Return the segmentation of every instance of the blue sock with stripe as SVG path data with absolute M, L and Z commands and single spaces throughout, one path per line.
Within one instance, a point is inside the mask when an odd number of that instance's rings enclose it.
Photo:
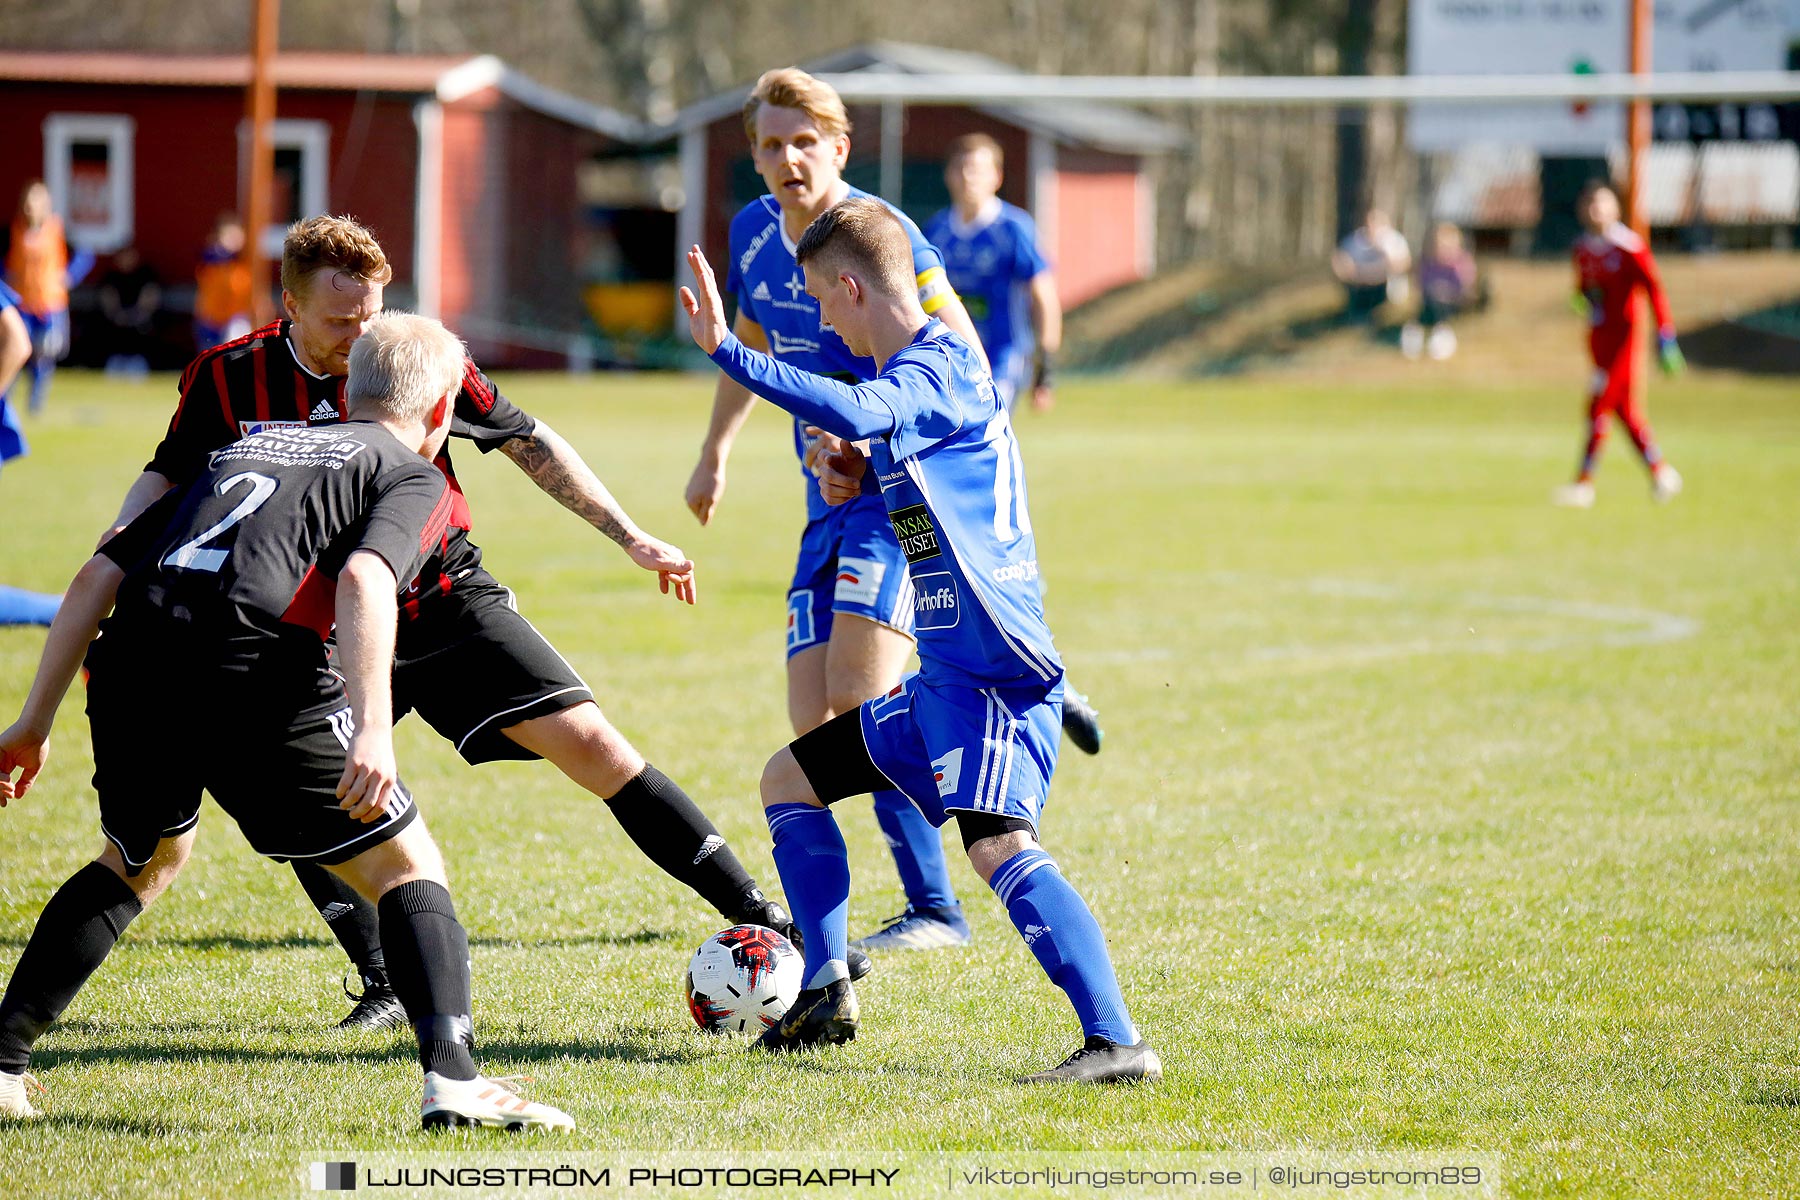
M 774 840 L 773 855 L 789 906 L 803 943 L 805 988 L 821 987 L 837 979 L 847 979 L 847 905 L 850 882 L 846 847 L 836 820 L 828 809 L 798 802 L 765 807 L 765 815 Z
M 917 909 L 940 909 L 957 905 L 940 833 L 904 793 L 893 789 L 874 792 L 874 807 L 877 821 L 892 852 L 909 907 Z
M 1040 847 L 1022 851 L 1005 862 L 992 876 L 990 884 L 1026 943 L 1052 982 L 1066 993 L 1076 1011 L 1086 1036 L 1101 1036 L 1121 1045 L 1134 1045 L 1139 1038 L 1128 1013 L 1099 925 L 1079 893 L 1064 879 L 1054 859 Z

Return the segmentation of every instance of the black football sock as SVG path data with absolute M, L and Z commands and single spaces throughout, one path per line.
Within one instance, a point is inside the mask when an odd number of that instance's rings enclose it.
M 390 982 L 406 1010 L 418 1040 L 422 1069 L 460 1080 L 474 1079 L 478 1074 L 471 1055 L 473 1039 L 469 951 L 466 931 L 457 919 L 450 894 L 441 884 L 417 879 L 390 889 L 378 902 L 382 940 L 387 947 Z
M 688 886 L 728 919 L 737 921 L 750 900 L 761 897 L 756 885 L 716 827 L 675 782 L 648 763 L 642 772 L 605 801 L 631 840 L 666 873 Z
M 25 1070 L 33 1044 L 66 1008 L 95 969 L 99 967 L 129 923 L 144 909 L 134 893 L 114 872 L 97 862 L 86 865 L 61 886 L 44 908 L 0 1002 L 0 1071 L 17 1074 Z
M 388 985 L 388 976 L 381 944 L 380 923 L 376 907 L 360 896 L 348 882 L 325 868 L 309 862 L 294 861 L 291 865 L 296 876 L 312 903 L 360 974 L 365 987 Z

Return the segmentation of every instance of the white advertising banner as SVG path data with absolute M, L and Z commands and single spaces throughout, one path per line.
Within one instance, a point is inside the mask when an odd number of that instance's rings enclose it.
M 1629 66 L 1628 23 L 1630 0 L 1410 0 L 1409 11 L 1408 71 L 1415 75 L 1570 75 L 1622 73 Z M 1652 67 L 1658 71 L 1785 70 L 1792 22 L 1785 0 L 1654 0 Z M 1547 102 L 1504 104 L 1413 104 L 1408 124 L 1410 141 L 1417 150 L 1445 150 L 1486 142 L 1528 146 L 1548 154 L 1600 154 L 1624 137 L 1620 105 Z

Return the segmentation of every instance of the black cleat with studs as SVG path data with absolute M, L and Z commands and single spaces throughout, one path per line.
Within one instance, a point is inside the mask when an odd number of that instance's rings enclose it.
M 790 1051 L 813 1045 L 840 1044 L 855 1040 L 859 1018 L 859 1007 L 851 983 L 847 980 L 838 980 L 824 987 L 802 990 L 783 1018 L 764 1033 L 754 1045 L 760 1049 L 775 1052 Z
M 409 1024 L 404 1007 L 395 991 L 387 984 L 365 983 L 364 991 L 360 995 L 353 993 L 345 985 L 345 995 L 356 1002 L 352 1010 L 337 1026 L 344 1029 L 401 1029 Z
M 1028 1084 L 1063 1082 L 1108 1083 L 1154 1082 L 1162 1077 L 1162 1067 L 1158 1055 L 1142 1040 L 1131 1046 L 1121 1045 L 1102 1037 L 1090 1036 L 1081 1047 L 1056 1067 L 1020 1078 L 1018 1082 Z

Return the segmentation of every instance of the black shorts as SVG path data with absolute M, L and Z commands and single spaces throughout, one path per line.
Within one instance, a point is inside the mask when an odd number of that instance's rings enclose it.
M 393 691 L 396 719 L 414 710 L 471 764 L 500 760 L 530 760 L 540 757 L 505 736 L 502 729 L 592 700 L 593 693 L 568 662 L 514 607 L 512 594 L 482 569 L 457 582 L 451 592 L 424 600 L 417 617 L 401 620 Z
M 99 651 L 96 644 L 87 696 L 102 831 L 124 858 L 128 874 L 137 875 L 153 854 L 158 842 L 196 826 L 204 790 L 233 818 L 254 850 L 270 858 L 338 864 L 392 838 L 415 819 L 417 810 L 405 786 L 397 786 L 385 816 L 372 824 L 352 819 L 340 809 L 334 791 L 343 771 L 350 728 L 348 705 L 303 716 L 284 715 L 256 699 L 266 690 L 204 672 L 183 674 L 169 663 Z

